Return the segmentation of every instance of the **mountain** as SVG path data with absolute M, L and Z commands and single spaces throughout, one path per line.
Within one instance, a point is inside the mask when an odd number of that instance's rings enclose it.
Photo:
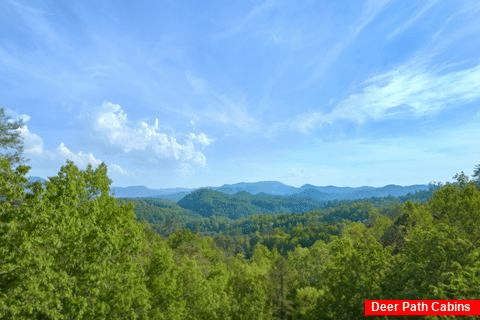
M 305 189 L 301 192 L 295 194 L 292 196 L 303 198 L 309 198 L 314 199 L 318 201 L 327 201 L 336 199 L 336 196 L 331 194 L 331 193 L 324 192 L 314 188 L 307 188 L 309 189 Z
M 383 187 L 370 189 L 357 190 L 350 194 L 348 194 L 346 199 L 351 199 L 351 200 L 364 198 L 375 197 L 382 197 L 393 196 L 395 197 L 407 195 L 409 193 L 414 193 L 420 191 L 428 190 L 428 186 L 424 185 L 401 186 L 397 185 L 388 185 Z
M 300 197 L 309 197 L 319 201 L 336 200 L 350 200 L 373 197 L 396 196 L 401 196 L 423 190 L 428 190 L 428 185 L 416 185 L 408 186 L 388 185 L 380 188 L 370 186 L 354 187 L 320 186 L 316 186 L 309 184 L 305 184 L 299 188 L 287 185 L 277 181 L 261 181 L 263 182 L 247 183 L 225 184 L 220 187 L 207 187 L 209 189 L 233 195 L 239 192 L 244 191 L 254 195 L 262 193 L 273 195 L 288 196 L 296 194 Z
M 255 195 L 249 193 L 245 191 L 238 192 L 232 195 L 215 190 L 203 188 L 193 191 L 177 202 L 182 208 L 191 210 L 205 217 L 209 217 L 215 215 L 226 216 L 233 219 L 254 214 L 271 213 L 283 213 L 304 212 L 315 209 L 322 204 L 318 201 L 311 199 L 294 196 L 281 196 L 268 194 L 263 192 Z
M 311 185 L 305 185 L 299 188 L 302 191 L 295 194 L 296 196 L 314 199 L 318 201 L 341 200 L 354 200 L 375 197 L 383 197 L 392 196 L 397 197 L 406 195 L 410 193 L 415 193 L 419 191 L 424 191 L 429 189 L 428 185 L 415 185 L 407 186 L 389 185 L 377 188 L 375 187 L 339 187 L 331 186 L 319 187 Z
M 178 192 L 165 194 L 156 195 L 154 198 L 160 199 L 174 201 L 172 202 L 177 202 L 185 196 L 190 193 L 192 192 L 190 191 L 182 191 Z
M 181 188 L 157 189 L 152 189 L 142 186 L 131 186 L 129 187 L 111 187 L 111 194 L 118 198 L 126 198 L 149 197 L 156 197 L 168 199 L 177 199 L 173 201 L 177 201 L 190 192 L 195 189 Z
M 292 200 L 295 198 L 307 198 L 318 201 L 341 200 L 353 200 L 373 197 L 398 196 L 402 196 L 419 191 L 428 190 L 428 185 L 414 185 L 408 186 L 388 185 L 380 188 L 364 186 L 359 187 L 316 186 L 309 184 L 305 184 L 299 188 L 287 185 L 277 181 L 260 181 L 262 182 L 248 183 L 225 184 L 220 187 L 206 187 L 201 189 L 211 190 L 219 192 L 229 195 L 237 195 L 241 196 L 243 191 L 251 195 L 260 195 L 262 194 L 276 196 L 296 196 Z M 142 186 L 133 186 L 129 187 L 111 187 L 111 194 L 118 198 L 152 197 L 174 201 L 178 201 L 193 191 L 199 189 L 193 188 L 152 189 Z
M 304 189 L 302 192 L 290 195 L 274 195 L 263 192 L 252 194 L 246 191 L 239 191 L 233 194 L 229 194 L 208 188 L 204 188 L 196 190 L 186 195 L 177 202 L 179 206 L 197 213 L 205 217 L 209 217 L 213 215 L 226 216 L 233 219 L 254 214 L 269 213 L 296 213 L 309 211 L 330 206 L 332 202 L 341 201 L 353 201 L 366 198 L 377 199 L 389 196 L 401 198 L 416 198 L 420 199 L 428 198 L 431 193 L 426 186 L 418 185 L 404 187 L 395 185 L 389 185 L 381 188 L 368 187 L 350 188 L 344 188 L 329 186 Z M 343 216 L 345 212 L 335 212 L 331 214 L 331 219 L 337 219 L 337 216 Z M 354 213 L 359 219 L 365 215 L 364 209 Z M 350 212 L 346 215 L 350 216 L 354 214 Z
M 248 183 L 225 184 L 220 187 L 211 189 L 229 194 L 234 194 L 240 191 L 245 191 L 251 194 L 265 193 L 275 195 L 290 195 L 298 192 L 298 188 L 291 186 L 289 186 L 277 181 L 260 181 L 262 182 Z
M 375 187 L 339 187 L 330 185 L 328 186 L 315 186 L 310 184 L 306 184 L 299 188 L 299 191 L 303 192 L 304 191 L 310 189 L 314 189 L 329 194 L 333 194 L 337 196 L 341 195 L 345 195 L 354 192 L 354 191 L 367 190 L 375 189 Z
M 191 210 L 205 217 L 209 217 L 213 215 L 221 215 L 233 218 L 250 215 L 256 213 L 261 213 L 260 209 L 249 203 L 248 199 L 241 197 L 237 197 L 217 191 L 209 189 L 198 189 L 187 195 L 177 202 L 180 207 Z

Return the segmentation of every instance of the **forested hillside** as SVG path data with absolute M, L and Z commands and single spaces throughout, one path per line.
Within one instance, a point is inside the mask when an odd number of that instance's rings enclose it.
M 196 212 L 205 217 L 215 215 L 226 216 L 230 218 L 237 218 L 247 216 L 258 213 L 267 212 L 271 213 L 278 212 L 304 212 L 315 208 L 321 205 L 318 201 L 307 198 L 289 197 L 268 195 L 264 193 L 253 195 L 244 191 L 231 195 L 217 191 L 206 189 L 199 189 L 183 197 L 178 203 L 182 207 Z
M 456 182 L 438 185 L 427 193 L 409 195 L 416 201 L 391 197 L 356 201 L 330 202 L 317 209 L 298 213 L 257 213 L 246 216 L 235 214 L 236 220 L 223 215 L 200 215 L 171 202 L 149 199 L 119 200 L 110 196 L 110 182 L 107 166 L 103 163 L 94 169 L 90 164 L 84 171 L 69 161 L 43 185 L 39 182 L 29 183 L 27 177 L 30 168 L 22 163 L 18 153 L 0 158 L 0 257 L 0 319 L 322 319 L 354 319 L 363 318 L 363 299 L 480 299 L 480 166 L 476 166 L 472 182 L 463 172 L 455 176 Z M 241 194 L 229 200 L 242 204 Z
M 340 200 L 343 196 L 320 196 L 320 200 L 316 199 L 308 193 L 302 194 L 295 194 L 288 196 L 277 196 L 261 193 L 253 195 L 245 191 L 238 192 L 232 195 L 217 191 L 208 189 L 198 189 L 187 195 L 178 201 L 178 205 L 185 209 L 193 211 L 204 217 L 216 216 L 225 216 L 232 219 L 236 219 L 242 217 L 246 217 L 253 214 L 268 213 L 296 213 L 309 211 L 316 209 L 339 206 L 355 202 L 350 200 Z M 420 191 L 403 196 L 397 197 L 397 201 L 404 201 L 406 199 L 426 201 L 436 186 L 430 186 L 429 190 Z M 387 202 L 392 202 L 394 198 L 392 196 L 380 201 Z M 376 201 L 384 198 L 372 197 L 370 201 Z M 362 192 L 362 196 L 356 197 L 352 199 L 366 198 Z M 322 192 L 317 190 L 313 190 L 317 195 Z

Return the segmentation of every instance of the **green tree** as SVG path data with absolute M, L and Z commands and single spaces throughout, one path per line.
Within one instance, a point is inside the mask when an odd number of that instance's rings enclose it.
M 382 286 L 383 298 L 402 299 L 477 299 L 480 295 L 479 286 L 480 266 L 479 262 L 480 250 L 476 245 L 479 238 L 478 224 L 480 216 L 480 193 L 470 182 L 462 186 L 449 183 L 437 190 L 427 206 L 423 206 L 410 204 L 406 209 L 408 216 L 408 231 L 404 236 L 404 246 L 397 256 L 393 258 L 391 266 L 386 273 Z
M 2 261 L 0 273 L 4 274 L 1 280 L 11 283 L 2 287 L 0 294 L 0 319 L 66 319 L 71 318 L 96 319 L 146 319 L 149 308 L 149 293 L 144 282 L 142 266 L 134 259 L 146 249 L 143 226 L 134 221 L 133 205 L 118 205 L 117 201 L 109 195 L 109 180 L 104 163 L 96 169 L 79 170 L 72 162 L 68 162 L 55 177 L 51 177 L 45 188 L 37 184 L 21 206 L 16 208 L 7 206 L 1 208 L 2 225 L 0 246 Z M 21 191 L 5 185 L 6 192 L 15 195 Z M 16 175 L 17 179 L 24 179 L 25 170 Z M 12 169 L 4 168 L 10 175 Z
M 469 178 L 462 170 L 461 173 L 458 173 L 452 178 L 458 181 L 456 183 L 461 187 L 465 187 L 469 181 Z
M 227 285 L 227 291 L 231 298 L 231 311 L 234 319 L 260 319 L 265 320 L 272 319 L 272 308 L 268 305 L 267 284 L 267 276 L 272 267 L 272 260 L 279 255 L 271 252 L 265 247 L 259 244 L 255 247 L 253 256 L 250 263 L 236 258 L 231 258 L 230 268 L 232 272 L 231 276 Z
M 325 262 L 318 275 L 322 282 L 317 293 L 312 293 L 318 295 L 313 314 L 307 314 L 308 319 L 316 315 L 317 319 L 354 319 L 363 317 L 363 300 L 380 298 L 380 287 L 386 271 L 390 263 L 390 252 L 385 250 L 382 246 L 363 224 L 357 223 L 351 223 L 346 226 L 342 237 L 331 242 L 328 246 L 331 257 Z
M 480 189 L 480 164 L 477 164 L 474 169 L 473 176 L 472 174 L 473 181 L 477 188 Z
M 151 319 L 169 319 L 174 320 L 181 319 L 185 319 L 188 311 L 186 301 L 183 296 L 183 291 L 178 279 L 182 271 L 181 267 L 174 262 L 172 249 L 163 241 L 146 225 L 146 232 L 149 245 L 145 257 L 147 262 L 145 270 L 147 287 L 150 293 L 151 308 L 149 315 Z
M 13 164 L 18 164 L 23 162 L 27 160 L 22 157 L 24 147 L 20 129 L 24 126 L 24 122 L 21 120 L 17 120 L 15 121 L 5 114 L 4 108 L 0 108 L 0 143 L 1 157 L 7 160 Z
M 279 319 L 285 319 L 292 315 L 293 307 L 293 302 L 290 300 L 292 291 L 292 284 L 293 280 L 292 275 L 292 270 L 290 270 L 287 260 L 283 256 L 279 256 L 276 260 L 271 270 L 267 275 L 268 283 L 267 291 L 274 316 Z

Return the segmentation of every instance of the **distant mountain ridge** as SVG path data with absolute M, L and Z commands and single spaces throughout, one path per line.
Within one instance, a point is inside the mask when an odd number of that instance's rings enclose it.
M 330 205 L 339 201 L 356 201 L 362 199 L 380 199 L 389 196 L 399 198 L 403 196 L 414 199 L 421 197 L 428 196 L 429 190 L 423 190 L 423 186 L 416 186 L 404 187 L 391 185 L 380 188 L 350 188 L 346 194 L 344 188 L 337 192 L 337 194 L 324 192 L 317 189 L 311 188 L 306 189 L 301 192 L 290 195 L 274 195 L 263 192 L 254 195 L 246 191 L 240 191 L 232 195 L 209 188 L 203 188 L 195 190 L 178 201 L 177 203 L 180 207 L 195 212 L 204 217 L 219 216 L 224 216 L 234 219 L 248 216 L 253 214 L 276 213 L 294 213 L 305 212 L 325 207 Z M 356 217 L 365 217 L 365 212 Z M 330 188 L 326 188 L 331 192 L 336 190 Z M 331 218 L 337 215 L 337 213 L 333 213 Z
M 252 195 L 264 193 L 268 195 L 281 196 L 293 196 L 305 198 L 310 198 L 318 201 L 339 200 L 352 200 L 372 197 L 399 196 L 424 190 L 428 190 L 428 185 L 419 185 L 402 186 L 390 184 L 383 187 L 371 187 L 367 186 L 357 187 L 315 186 L 310 184 L 306 184 L 300 187 L 289 186 L 277 181 L 259 181 L 261 182 L 247 183 L 225 184 L 219 187 L 187 188 L 151 189 L 143 186 L 125 187 L 112 187 L 111 192 L 116 197 L 128 198 L 141 197 L 155 197 L 177 201 L 193 191 L 200 189 L 207 189 L 216 191 L 231 195 L 244 191 Z
M 243 182 L 232 184 L 225 184 L 219 187 L 185 188 L 165 188 L 153 189 L 143 186 L 138 186 L 120 187 L 112 186 L 110 194 L 117 198 L 145 198 L 149 197 L 165 199 L 176 202 L 192 192 L 199 189 L 208 189 L 224 193 L 230 195 L 234 195 L 240 192 L 246 192 L 252 195 L 257 195 L 262 194 L 277 196 L 291 196 L 303 198 L 308 198 L 318 201 L 341 200 L 353 200 L 372 197 L 401 196 L 420 191 L 428 190 L 430 186 L 420 184 L 407 186 L 403 186 L 391 184 L 381 187 L 364 186 L 360 187 L 316 186 L 310 184 L 306 184 L 300 187 L 290 186 L 277 181 L 261 181 L 257 182 Z M 30 182 L 41 181 L 43 184 L 49 180 L 35 176 L 27 177 Z
M 182 197 L 196 189 L 182 188 L 153 189 L 150 189 L 144 186 L 131 186 L 129 187 L 111 187 L 110 193 L 117 198 L 131 198 L 152 197 L 156 197 L 168 199 L 179 197 L 175 202 L 179 200 Z
M 420 191 L 428 190 L 428 185 L 414 185 L 408 186 L 388 185 L 383 187 L 359 187 L 355 188 L 347 187 L 336 187 L 332 186 L 322 187 L 316 187 L 314 186 L 295 194 L 295 196 L 304 197 L 309 197 L 318 201 L 341 200 L 355 200 L 365 198 L 395 196 L 393 197 L 403 196 L 409 193 L 414 193 Z
M 298 192 L 298 188 L 292 186 L 286 185 L 280 182 L 276 181 L 259 181 L 261 182 L 247 183 L 242 182 L 234 184 L 225 184 L 220 187 L 214 188 L 208 188 L 218 191 L 229 194 L 234 194 L 241 191 L 245 191 L 251 194 L 265 193 L 273 195 L 290 195 Z

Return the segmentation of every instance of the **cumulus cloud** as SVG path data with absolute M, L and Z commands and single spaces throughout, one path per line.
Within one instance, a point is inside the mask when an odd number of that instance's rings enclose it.
M 42 138 L 38 135 L 31 132 L 30 131 L 27 125 L 22 126 L 24 127 L 19 128 L 20 134 L 23 140 L 24 144 L 24 151 L 27 155 L 28 154 L 40 155 L 44 153 L 44 146 Z
M 37 155 L 44 153 L 44 144 L 42 139 L 38 134 L 33 133 L 29 130 L 28 123 L 31 119 L 31 116 L 24 114 L 20 114 L 16 111 L 8 108 L 4 108 L 6 114 L 10 117 L 9 122 L 22 121 L 24 125 L 18 129 L 20 136 L 23 141 L 24 149 L 25 154 Z
M 152 126 L 142 120 L 136 124 L 128 120 L 127 115 L 120 105 L 109 102 L 105 102 L 98 113 L 95 120 L 95 130 L 100 133 L 106 142 L 112 145 L 122 148 L 125 153 L 136 152 L 142 153 L 147 152 L 152 152 L 159 158 L 172 158 L 183 163 L 188 163 L 199 166 L 206 166 L 206 156 L 200 151 L 198 151 L 196 145 L 205 146 L 209 145 L 213 141 L 204 133 L 192 133 L 183 137 L 186 142 L 180 143 L 176 137 L 159 131 L 159 122 L 157 118 Z
M 315 128 L 343 119 L 348 120 L 361 124 L 368 120 L 380 120 L 388 118 L 411 116 L 418 117 L 426 115 L 434 115 L 446 109 L 480 100 L 480 65 L 454 71 L 447 72 L 446 68 L 428 69 L 418 64 L 409 64 L 372 78 L 365 82 L 363 90 L 359 93 L 352 94 L 336 104 L 330 112 L 326 113 L 318 111 L 298 115 L 295 119 L 288 123 L 288 127 L 292 130 L 304 133 L 309 132 Z
M 57 149 L 59 155 L 65 159 L 67 159 L 72 161 L 76 164 L 82 166 L 84 166 L 88 164 L 92 164 L 92 166 L 97 166 L 102 163 L 102 161 L 95 158 L 93 154 L 91 152 L 87 154 L 86 154 L 82 152 L 75 153 L 65 146 L 66 145 L 62 142 Z
M 23 140 L 25 155 L 35 164 L 41 164 L 42 169 L 47 169 L 49 166 L 52 171 L 58 169 L 55 166 L 66 160 L 71 160 L 78 166 L 83 167 L 89 164 L 95 167 L 102 163 L 103 161 L 94 156 L 92 152 L 85 153 L 81 151 L 75 152 L 66 146 L 64 142 L 60 143 L 56 150 L 49 150 L 44 147 L 43 139 L 37 134 L 31 132 L 28 123 L 31 119 L 31 116 L 24 114 L 20 114 L 14 110 L 6 109 L 6 113 L 10 115 L 12 119 L 9 121 L 17 121 L 22 120 L 24 125 L 18 129 Z M 128 176 L 128 171 L 117 164 L 111 163 L 107 165 L 111 172 L 125 176 Z M 113 125 L 119 125 L 114 122 L 120 119 L 109 119 Z M 158 119 L 154 125 L 158 129 Z M 197 139 L 203 137 L 201 133 Z M 208 139 L 205 135 L 204 139 Z
M 84 167 L 90 164 L 95 168 L 100 164 L 106 161 L 103 161 L 94 156 L 93 152 L 85 153 L 81 151 L 77 152 L 72 151 L 62 142 L 58 147 L 55 153 L 47 152 L 45 153 L 51 157 L 61 160 L 62 162 L 66 160 L 70 160 L 74 162 L 76 166 Z M 123 168 L 119 165 L 114 163 L 108 163 L 107 166 L 110 172 L 118 174 L 124 176 L 128 176 L 128 172 Z
M 116 164 L 113 164 L 108 167 L 112 170 L 112 171 L 124 176 L 128 175 L 128 172 L 120 166 Z
M 190 132 L 189 137 L 192 141 L 196 141 L 200 144 L 206 146 L 207 146 L 213 142 L 213 139 L 208 138 L 208 137 L 206 134 L 202 133 L 199 134 L 191 133 Z

